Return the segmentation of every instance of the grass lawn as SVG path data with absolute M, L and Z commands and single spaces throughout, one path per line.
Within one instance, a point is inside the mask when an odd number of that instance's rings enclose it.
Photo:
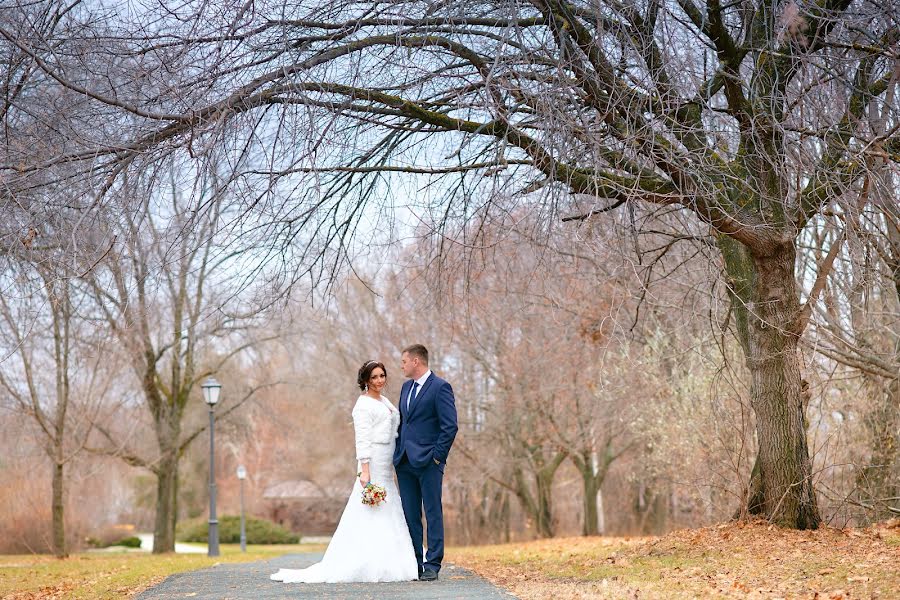
M 599 599 L 782 598 L 829 600 L 865 598 L 900 599 L 900 519 L 879 527 L 843 530 L 827 528 L 812 532 L 782 530 L 763 523 L 732 523 L 703 529 L 678 531 L 660 538 L 569 538 L 490 546 L 451 548 L 447 551 L 448 561 L 470 568 L 525 600 L 552 598 L 558 600 L 595 598 Z
M 118 599 L 130 597 L 159 582 L 171 574 L 204 568 L 219 563 L 264 560 L 288 553 L 323 551 L 325 546 L 320 544 L 274 545 L 248 545 L 246 553 L 241 553 L 238 544 L 221 544 L 221 557 L 210 558 L 203 554 L 173 554 L 157 555 L 135 552 L 83 553 L 61 560 L 45 555 L 0 555 L 0 597 L 5 600 L 70 599 Z

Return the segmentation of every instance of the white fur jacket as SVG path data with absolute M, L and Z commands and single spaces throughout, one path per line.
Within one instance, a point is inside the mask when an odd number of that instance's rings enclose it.
M 398 434 L 400 417 L 399 412 L 383 395 L 380 402 L 369 396 L 361 395 L 358 399 L 353 409 L 352 414 L 355 432 L 356 459 L 364 463 L 369 461 L 372 456 L 372 444 L 389 444 Z

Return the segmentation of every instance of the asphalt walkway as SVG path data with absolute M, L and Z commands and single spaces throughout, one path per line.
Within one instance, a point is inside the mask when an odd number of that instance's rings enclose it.
M 436 582 L 310 584 L 297 583 L 287 584 L 270 580 L 268 576 L 281 568 L 303 568 L 321 559 L 321 554 L 306 553 L 287 555 L 266 561 L 222 564 L 202 570 L 172 575 L 161 583 L 137 596 L 138 600 L 172 600 L 186 598 L 197 600 L 256 600 L 293 599 L 452 600 L 510 600 L 515 597 L 490 583 L 470 571 L 450 565 L 444 565 Z

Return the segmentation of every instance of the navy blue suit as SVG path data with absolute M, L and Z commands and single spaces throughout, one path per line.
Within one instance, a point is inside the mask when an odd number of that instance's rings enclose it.
M 420 571 L 424 569 L 439 572 L 444 551 L 444 532 L 441 500 L 442 478 L 447 458 L 458 429 L 455 401 L 452 389 L 449 383 L 432 373 L 425 382 L 407 407 L 407 400 L 413 385 L 413 380 L 408 380 L 402 385 L 399 403 L 401 420 L 398 439 L 393 459 L 397 475 L 404 512 Z M 422 514 L 423 506 L 427 525 L 427 541 L 428 551 L 423 561 L 422 548 L 423 535 Z

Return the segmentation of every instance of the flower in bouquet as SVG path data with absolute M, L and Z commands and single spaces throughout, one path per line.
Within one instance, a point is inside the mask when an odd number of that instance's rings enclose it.
M 382 503 L 386 500 L 386 492 L 385 487 L 369 482 L 362 491 L 362 503 L 371 506 L 376 506 Z

